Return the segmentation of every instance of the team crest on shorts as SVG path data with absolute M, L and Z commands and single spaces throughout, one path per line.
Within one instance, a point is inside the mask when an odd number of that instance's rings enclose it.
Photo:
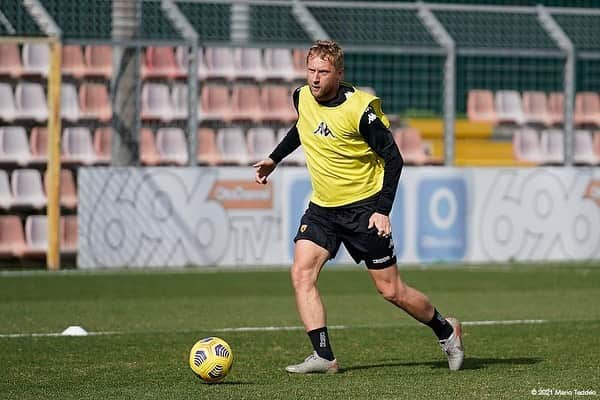
M 304 233 L 308 227 L 306 224 L 302 224 L 300 228 L 300 232 Z

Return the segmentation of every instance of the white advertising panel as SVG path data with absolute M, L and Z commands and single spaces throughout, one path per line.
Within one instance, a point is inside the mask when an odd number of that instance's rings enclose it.
M 171 266 L 202 265 L 206 266 L 281 265 L 291 264 L 293 254 L 293 241 L 302 215 L 309 201 L 311 188 L 306 168 L 281 168 L 274 173 L 270 184 L 265 186 L 254 183 L 253 168 L 81 168 L 79 178 L 79 244 L 78 265 L 82 268 L 136 266 Z M 396 254 L 400 264 L 443 262 L 484 262 L 600 259 L 600 171 L 586 168 L 478 168 L 408 167 L 403 170 L 391 216 Z M 332 264 L 346 264 L 354 262 L 343 247 Z

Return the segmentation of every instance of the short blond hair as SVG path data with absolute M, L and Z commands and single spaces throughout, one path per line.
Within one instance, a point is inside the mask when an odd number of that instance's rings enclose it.
M 344 53 L 342 49 L 335 41 L 331 40 L 317 40 L 311 47 L 308 51 L 307 56 L 307 63 L 310 58 L 316 56 L 320 57 L 322 59 L 329 60 L 334 67 L 338 70 L 344 70 Z

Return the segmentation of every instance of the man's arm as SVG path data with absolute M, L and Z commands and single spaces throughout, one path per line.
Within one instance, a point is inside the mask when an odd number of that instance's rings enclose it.
M 361 134 L 372 149 L 378 155 L 385 161 L 385 167 L 383 181 L 383 185 L 377 205 L 376 212 L 384 215 L 389 215 L 393 204 L 403 165 L 403 160 L 391 133 L 376 115 L 373 109 L 369 106 L 361 118 L 359 129 Z

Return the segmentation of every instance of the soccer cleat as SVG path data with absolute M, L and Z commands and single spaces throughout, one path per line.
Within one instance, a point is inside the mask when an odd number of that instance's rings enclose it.
M 306 358 L 302 363 L 294 365 L 287 366 L 285 371 L 292 373 L 304 374 L 311 373 L 319 373 L 334 374 L 338 372 L 338 365 L 336 359 L 330 361 L 319 356 L 314 352 Z
M 454 371 L 459 370 L 462 366 L 464 358 L 464 348 L 462 342 L 461 324 L 456 318 L 447 318 L 447 320 L 453 327 L 454 331 L 451 336 L 447 339 L 439 341 L 440 347 L 446 354 L 448 361 L 449 369 Z

